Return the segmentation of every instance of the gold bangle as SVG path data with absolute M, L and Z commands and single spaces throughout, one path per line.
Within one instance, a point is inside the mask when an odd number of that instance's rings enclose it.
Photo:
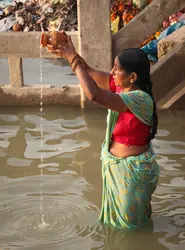
M 70 65 L 72 65 L 76 58 L 80 56 L 77 54 L 69 61 Z
M 74 73 L 76 69 L 76 68 L 80 63 L 82 67 L 83 66 L 82 62 L 79 58 L 79 60 L 74 61 L 72 65 L 71 66 L 71 67 L 73 71 Z
M 72 59 L 70 63 L 70 66 L 72 66 L 76 60 L 81 60 L 81 65 L 82 63 L 83 68 L 87 69 L 88 66 L 84 59 L 78 54 L 76 54 Z
M 75 72 L 77 65 L 80 64 L 82 65 L 81 60 L 76 60 L 72 65 L 71 67 L 74 72 Z

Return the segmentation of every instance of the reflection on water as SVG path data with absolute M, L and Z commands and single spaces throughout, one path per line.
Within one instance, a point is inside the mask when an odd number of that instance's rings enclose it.
M 185 123 L 183 119 L 185 112 L 179 111 L 166 111 L 160 113 L 160 127 L 157 139 L 153 143 L 161 170 L 159 185 L 152 199 L 153 211 L 153 220 L 147 227 L 135 230 L 117 230 L 101 225 L 97 220 L 100 211 L 102 182 L 101 177 L 101 164 L 99 158 L 100 151 L 105 132 L 106 110 L 89 110 L 84 112 L 78 108 L 62 107 L 45 107 L 43 112 L 39 113 L 39 108 L 1 108 L 0 113 L 0 222 L 0 249 L 57 249 L 93 250 L 97 249 L 110 250 L 122 249 L 129 250 L 142 249 L 161 250 L 169 249 L 180 250 L 185 248 L 185 167 Z M 40 209 L 41 201 L 45 226 L 39 226 L 43 224 Z M 41 149 L 41 126 L 43 143 Z M 44 172 L 42 177 L 40 177 L 40 171 Z M 43 163 L 40 158 L 42 154 Z

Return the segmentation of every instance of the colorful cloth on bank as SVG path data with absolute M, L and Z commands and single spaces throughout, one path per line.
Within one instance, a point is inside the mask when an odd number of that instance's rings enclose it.
M 109 144 L 110 146 L 112 132 L 118 118 L 119 113 L 111 110 L 108 110 L 106 137 L 102 147 L 101 157 L 102 163 L 103 192 L 102 197 L 102 204 L 101 213 L 99 219 L 105 224 L 118 228 L 136 228 L 144 225 L 149 221 L 148 210 L 152 194 L 156 188 L 159 176 L 159 167 L 156 161 L 156 158 L 151 142 L 148 151 L 137 156 L 131 156 L 126 158 L 116 157 L 109 152 Z M 153 101 L 151 97 L 146 93 L 140 90 L 120 94 L 123 101 L 131 112 L 132 112 L 143 122 L 148 125 L 152 125 Z

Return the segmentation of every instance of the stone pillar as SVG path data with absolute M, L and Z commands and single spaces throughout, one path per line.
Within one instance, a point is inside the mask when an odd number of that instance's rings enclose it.
M 22 62 L 22 58 L 18 57 L 9 57 L 8 60 L 9 65 L 10 81 L 11 87 L 20 88 L 24 86 L 23 75 Z
M 110 4 L 111 0 L 78 0 L 78 18 L 79 40 L 79 51 L 81 55 L 87 62 L 91 67 L 104 71 L 110 71 L 112 66 L 112 39 L 110 17 Z M 83 108 L 85 106 L 86 98 L 84 95 L 83 91 L 81 91 L 81 103 Z

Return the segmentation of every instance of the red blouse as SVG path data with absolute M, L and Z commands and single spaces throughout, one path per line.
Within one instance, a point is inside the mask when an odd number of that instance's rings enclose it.
M 121 112 L 119 115 L 117 123 L 113 131 L 112 136 L 112 141 L 114 141 L 127 146 L 139 146 L 147 144 L 148 138 L 150 134 L 150 131 L 151 127 L 145 124 L 141 121 L 129 110 L 125 111 L 127 112 Z M 115 85 L 114 80 L 112 76 L 110 76 L 110 80 L 109 84 L 111 92 L 116 92 L 120 93 L 121 88 Z

